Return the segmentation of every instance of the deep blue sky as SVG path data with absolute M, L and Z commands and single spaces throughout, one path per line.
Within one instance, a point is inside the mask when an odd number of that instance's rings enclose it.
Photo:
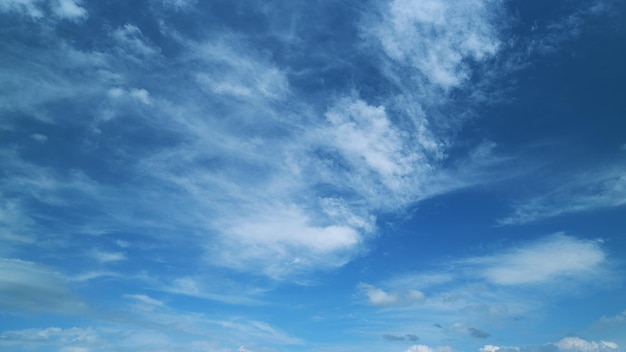
M 626 89 L 626 4 L 616 0 L 507 1 L 491 0 L 290 1 L 114 0 L 4 0 L 0 2 L 0 350 L 45 352 L 164 351 L 232 352 L 287 351 L 397 352 L 622 351 L 626 345 Z

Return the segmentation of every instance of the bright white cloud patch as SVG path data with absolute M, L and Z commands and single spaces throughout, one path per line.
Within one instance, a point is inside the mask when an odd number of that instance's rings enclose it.
M 584 278 L 597 273 L 606 257 L 598 241 L 581 240 L 560 234 L 556 234 L 539 241 L 518 248 L 507 250 L 493 256 L 474 258 L 466 262 L 471 265 L 475 265 L 478 273 L 491 283 L 502 285 L 514 285 L 543 283 L 557 279 L 566 278 Z
M 213 259 L 216 264 L 245 269 L 252 267 L 257 267 L 272 277 L 280 277 L 292 271 L 308 270 L 313 267 L 323 267 L 330 268 L 342 265 L 347 261 L 361 242 L 361 234 L 351 227 L 340 225 L 316 225 L 301 209 L 294 207 L 277 206 L 272 208 L 265 207 L 254 209 L 253 213 L 241 218 L 234 218 L 227 221 L 220 221 L 219 226 L 223 235 L 221 246 L 211 250 Z

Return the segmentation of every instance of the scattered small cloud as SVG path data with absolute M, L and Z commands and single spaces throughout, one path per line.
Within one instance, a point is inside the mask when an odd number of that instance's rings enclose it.
M 366 283 L 361 283 L 357 286 L 365 295 L 370 305 L 381 307 L 404 307 L 413 305 L 425 301 L 425 296 L 421 291 L 413 289 L 401 292 L 396 292 L 390 293 L 382 289 Z
M 109 252 L 97 250 L 93 250 L 91 253 L 91 256 L 98 261 L 102 263 L 105 263 L 121 261 L 126 260 L 127 258 L 125 254 L 120 252 Z
M 47 142 L 48 138 L 47 136 L 42 134 L 36 133 L 30 136 L 32 139 L 38 142 L 43 143 Z
M 426 345 L 418 344 L 419 345 L 414 345 L 408 348 L 405 352 L 454 352 L 454 349 L 448 346 L 436 347 L 431 347 Z

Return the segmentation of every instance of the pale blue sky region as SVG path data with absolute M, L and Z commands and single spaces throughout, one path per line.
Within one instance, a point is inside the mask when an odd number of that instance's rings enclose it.
M 0 345 L 2 351 L 76 352 L 141 351 L 241 352 L 264 351 L 488 352 L 531 351 L 617 352 L 626 349 L 626 89 L 626 4 L 617 0 L 523 1 L 519 0 L 261 1 L 144 0 L 140 1 L 36 0 L 0 1 Z

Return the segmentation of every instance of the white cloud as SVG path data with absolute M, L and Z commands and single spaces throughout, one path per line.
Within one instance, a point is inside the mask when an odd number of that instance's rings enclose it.
M 222 32 L 192 41 L 179 34 L 169 37 L 181 52 L 162 56 L 156 41 L 133 22 L 109 29 L 98 51 L 81 50 L 52 30 L 49 34 L 54 47 L 30 49 L 29 60 L 15 60 L 14 68 L 6 72 L 8 95 L 0 97 L 0 108 L 25 113 L 59 125 L 85 123 L 89 128 L 78 142 L 105 154 L 101 162 L 113 164 L 126 183 L 112 187 L 99 179 L 101 173 L 71 170 L 73 183 L 64 182 L 61 173 L 16 161 L 12 166 L 14 173 L 3 186 L 42 202 L 70 208 L 88 207 L 98 214 L 84 224 L 69 224 L 55 236 L 62 237 L 71 230 L 98 233 L 127 229 L 146 230 L 160 241 L 174 241 L 171 229 L 192 228 L 190 242 L 206 248 L 206 263 L 278 278 L 342 266 L 363 251 L 368 240 L 376 235 L 376 211 L 404 208 L 407 204 L 470 184 L 465 177 L 442 171 L 439 164 L 445 159 L 446 145 L 430 127 L 426 115 L 413 99 L 388 97 L 375 104 L 356 96 L 340 99 L 327 95 L 328 109 L 310 103 L 291 86 L 292 69 L 275 60 L 266 52 L 256 49 L 239 34 Z M 121 134 L 108 134 L 106 126 L 145 132 L 145 140 L 167 140 L 168 144 L 138 148 Z M 69 99 L 93 121 L 71 120 L 68 114 L 49 114 L 47 105 Z M 79 17 L 82 2 L 54 0 L 63 15 Z M 391 9 L 377 24 L 394 34 L 392 19 L 403 14 Z M 125 259 L 122 252 L 93 252 L 94 258 L 107 262 Z M 482 57 L 466 37 L 461 50 L 471 57 Z M 162 5 L 183 9 L 192 1 L 162 1 Z M 175 205 L 166 211 L 161 202 L 165 196 Z M 421 16 L 414 15 L 405 21 L 419 23 Z M 141 220 L 131 215 L 129 209 L 144 215 Z M 147 70 L 163 73 L 158 75 L 142 75 Z M 124 115 L 126 124 L 114 117 Z M 400 1 L 393 6 L 406 6 Z
M 152 99 L 149 92 L 145 89 L 141 88 L 136 88 L 126 89 L 118 87 L 115 87 L 108 90 L 108 95 L 110 98 L 118 100 L 123 99 L 127 99 L 129 98 L 137 101 L 143 104 L 148 105 L 152 104 Z
M 31 133 L 31 138 L 36 141 L 42 143 L 43 143 L 47 142 L 48 138 L 47 136 L 42 134 L 36 133 L 32 134 Z
M 213 277 L 207 279 L 187 277 L 180 277 L 172 280 L 166 284 L 155 288 L 161 291 L 171 293 L 199 298 L 231 304 L 254 305 L 258 305 L 262 303 L 254 298 L 255 294 L 258 293 L 255 289 L 251 290 L 245 287 L 237 285 L 233 285 L 233 283 Z
M 177 10 L 186 10 L 192 8 L 197 2 L 197 0 L 160 0 L 161 3 L 165 6 L 176 9 Z
M 279 278 L 290 272 L 306 271 L 315 268 L 331 268 L 343 265 L 355 253 L 362 241 L 361 235 L 352 227 L 339 224 L 324 225 L 318 224 L 300 207 L 276 205 L 255 207 L 249 211 L 244 211 L 245 217 L 236 216 L 222 219 L 216 224 L 222 235 L 218 246 L 210 249 L 213 264 L 243 269 L 254 267 L 272 277 Z
M 504 352 L 519 352 L 521 348 L 517 347 L 510 347 L 491 345 L 486 345 L 478 350 L 480 351 L 478 352 L 497 352 L 495 351 Z
M 0 259 L 0 306 L 6 311 L 29 312 L 52 312 L 66 314 L 76 313 L 84 310 L 85 306 L 71 290 L 65 277 L 49 268 L 31 262 L 14 259 Z
M 626 323 L 626 311 L 625 311 L 620 314 L 610 317 L 603 316 L 598 322 L 598 323 L 603 324 L 622 324 Z
M 76 20 L 80 20 L 85 19 L 88 15 L 86 9 L 80 6 L 81 4 L 81 0 L 54 0 L 53 11 L 57 17 L 64 19 Z
M 96 331 L 91 328 L 72 328 L 64 329 L 57 327 L 51 327 L 42 329 L 29 329 L 4 331 L 0 335 L 0 346 L 13 347 L 25 347 L 25 350 L 29 350 L 44 346 L 63 346 L 60 351 L 91 351 L 86 347 L 81 347 L 81 345 L 94 345 L 98 343 L 102 343 Z
M 225 43 L 225 38 L 214 42 L 202 44 L 194 50 L 193 57 L 200 59 L 205 69 L 196 74 L 196 79 L 199 85 L 205 92 L 228 98 L 235 98 L 250 102 L 265 99 L 279 99 L 287 96 L 289 89 L 286 74 L 270 62 L 252 55 L 243 48 L 239 48 L 235 45 Z M 245 45 L 239 42 L 239 46 Z
M 23 14 L 35 19 L 46 18 L 48 7 L 56 18 L 75 21 L 84 20 L 88 15 L 87 11 L 81 6 L 81 0 L 54 0 L 50 1 L 42 0 L 3 0 L 0 4 L 0 12 L 15 12 Z M 41 3 L 47 3 L 44 5 Z
M 446 346 L 440 347 L 430 347 L 426 345 L 418 344 L 419 345 L 414 345 L 408 348 L 405 352 L 452 352 L 455 350 L 450 347 Z
M 582 240 L 560 234 L 556 234 L 540 240 L 517 248 L 507 250 L 491 256 L 474 258 L 463 261 L 475 269 L 476 273 L 492 283 L 500 285 L 512 285 L 535 284 L 553 282 L 558 279 L 569 278 L 583 279 L 590 276 L 596 276 L 601 269 L 601 265 L 605 262 L 606 256 L 598 241 Z
M 128 23 L 111 32 L 111 36 L 117 44 L 121 51 L 120 53 L 129 59 L 141 62 L 140 61 L 156 57 L 160 53 L 160 49 L 147 42 L 141 31 L 137 26 Z
M 492 21 L 493 11 L 498 5 L 492 1 L 453 1 L 431 0 L 425 1 L 395 0 L 382 10 L 382 19 L 380 23 L 365 23 L 364 31 L 368 32 L 380 41 L 381 46 L 388 57 L 404 66 L 412 67 L 425 77 L 428 82 L 444 89 L 460 86 L 469 76 L 469 70 L 464 62 L 469 59 L 482 60 L 497 53 L 499 42 L 495 25 Z
M 149 296 L 141 294 L 134 294 L 132 295 L 127 295 L 124 297 L 130 298 L 145 304 L 147 305 L 159 307 L 165 306 L 163 302 L 149 297 Z
M 95 250 L 91 252 L 91 256 L 98 261 L 104 263 L 120 261 L 125 260 L 127 259 L 125 254 L 120 252 L 109 252 L 97 250 Z
M 358 302 L 378 309 L 364 309 L 370 329 L 378 331 L 404 330 L 410 327 L 424 342 L 437 341 L 437 337 L 485 339 L 498 334 L 499 326 L 531 316 L 544 315 L 545 310 L 552 302 L 584 292 L 593 291 L 608 284 L 612 285 L 617 276 L 609 269 L 610 262 L 599 241 L 578 239 L 573 237 L 558 234 L 520 244 L 493 250 L 491 255 L 442 262 L 431 271 L 423 268 L 413 274 L 405 272 L 373 285 L 362 283 L 357 286 Z M 491 346 L 506 352 L 517 351 L 512 347 Z M 410 292 L 419 292 L 411 298 Z M 376 319 L 371 318 L 376 313 Z
M 406 290 L 402 292 L 387 292 L 382 289 L 366 283 L 360 283 L 358 287 L 366 296 L 370 305 L 381 307 L 407 307 L 424 301 L 425 297 L 424 293 L 415 289 Z
M 40 18 L 44 17 L 44 13 L 39 4 L 44 0 L 5 0 L 0 2 L 0 11 L 5 12 L 16 12 L 24 14 L 29 16 L 32 18 Z
M 0 238 L 4 243 L 4 251 L 11 249 L 11 244 L 31 244 L 35 242 L 35 236 L 32 235 L 34 222 L 30 217 L 28 217 L 25 210 L 21 204 L 14 200 L 6 199 L 0 202 Z M 4 254 L 1 249 L 0 253 Z
M 578 337 L 566 337 L 554 344 L 558 349 L 563 351 L 582 352 L 598 352 L 605 351 L 618 350 L 619 349 L 618 345 L 612 342 L 600 341 L 601 342 L 591 341 L 587 341 L 582 339 Z
M 575 336 L 566 337 L 555 343 L 552 343 L 541 346 L 527 346 L 523 347 L 511 346 L 506 346 L 486 345 L 478 351 L 481 352 L 521 352 L 544 351 L 548 352 L 558 350 L 558 351 L 573 352 L 591 352 L 620 351 L 619 347 L 616 343 L 608 341 L 588 341 Z
M 413 173 L 420 166 L 419 159 L 425 157 L 411 149 L 400 131 L 394 127 L 388 118 L 384 107 L 380 106 L 374 107 L 360 100 L 351 101 L 347 100 L 341 102 L 326 114 L 327 119 L 331 122 L 332 139 L 340 151 L 355 165 L 358 173 L 362 163 L 366 170 L 370 170 L 377 174 L 386 186 L 394 192 L 398 192 L 406 187 L 402 180 Z
M 437 166 L 445 157 L 445 144 L 437 139 L 420 116 L 407 116 L 397 113 L 389 114 L 384 105 L 373 106 L 358 98 L 343 98 L 336 102 L 325 114 L 328 124 L 314 135 L 314 142 L 311 148 L 321 155 L 314 159 L 311 166 L 320 182 L 329 183 L 365 204 L 367 213 L 383 209 L 400 209 L 413 202 L 462 186 L 463 181 L 452 180 Z M 401 129 L 404 122 L 412 127 Z M 393 122 L 395 118 L 402 123 Z

